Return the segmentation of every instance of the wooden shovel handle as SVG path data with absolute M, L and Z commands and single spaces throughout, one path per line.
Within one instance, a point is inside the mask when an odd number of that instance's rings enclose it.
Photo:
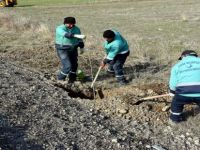
M 160 95 L 147 97 L 140 99 L 143 100 L 147 100 L 152 99 L 166 97 L 171 95 L 168 93 L 166 94 Z
M 97 73 L 96 74 L 94 79 L 91 85 L 91 88 L 93 88 L 94 84 L 95 83 L 98 76 L 102 68 L 102 66 L 100 66 Z

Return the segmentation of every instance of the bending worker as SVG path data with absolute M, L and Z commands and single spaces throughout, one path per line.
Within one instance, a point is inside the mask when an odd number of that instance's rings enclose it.
M 171 111 L 170 120 L 174 123 L 178 123 L 185 120 L 185 119 L 182 113 L 185 104 L 195 103 L 199 105 L 200 107 L 200 59 L 195 51 L 191 50 L 184 50 L 186 51 L 182 52 L 181 56 L 179 59 L 180 61 L 176 64 L 173 67 L 171 71 L 170 82 L 169 81 L 170 91 L 171 93 L 175 94 L 172 101 L 171 107 Z
M 76 79 L 76 73 L 78 65 L 78 54 L 77 49 L 79 46 L 82 50 L 84 48 L 84 44 L 82 40 L 83 38 L 84 40 L 85 36 L 81 34 L 80 28 L 76 26 L 76 21 L 74 17 L 68 17 L 64 18 L 64 24 L 57 27 L 56 30 L 56 42 L 55 46 L 57 51 L 57 54 L 61 62 L 62 66 L 62 68 L 58 74 L 57 77 L 58 80 L 65 80 L 67 76 L 69 79 L 68 83 L 73 83 Z
M 120 84 L 126 84 L 129 82 L 125 79 L 123 71 L 123 66 L 126 60 L 129 55 L 129 47 L 127 41 L 121 36 L 119 32 L 112 30 L 106 30 L 105 32 L 104 30 L 103 36 L 105 40 L 104 44 L 104 48 L 106 52 L 107 56 L 102 62 L 101 66 L 103 67 L 107 64 L 108 64 L 108 68 L 107 72 L 113 74 L 115 74 L 115 76 L 117 80 Z

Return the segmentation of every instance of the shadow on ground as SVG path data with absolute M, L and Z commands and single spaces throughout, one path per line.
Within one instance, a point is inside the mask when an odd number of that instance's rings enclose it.
M 23 150 L 27 149 L 36 150 L 43 150 L 44 148 L 40 145 L 36 144 L 34 141 L 28 140 L 26 133 L 26 127 L 22 126 L 17 126 L 9 122 L 8 118 L 2 115 L 0 115 L 0 149 L 6 150 L 17 149 Z

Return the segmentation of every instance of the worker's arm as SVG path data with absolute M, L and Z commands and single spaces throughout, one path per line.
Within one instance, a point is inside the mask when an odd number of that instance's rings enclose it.
M 58 34 L 66 38 L 73 38 L 74 36 L 74 34 L 69 32 L 67 32 L 63 29 L 61 28 L 57 28 L 56 30 L 57 34 Z
M 80 40 L 81 43 L 82 39 L 86 39 L 86 36 L 82 34 L 81 33 L 80 29 L 76 26 L 76 30 L 77 29 L 75 34 L 74 32 L 74 37 Z
M 106 58 L 107 59 L 112 61 L 118 53 L 120 49 L 118 44 L 114 45 L 113 44 L 110 48 L 110 49 Z
M 87 37 L 86 36 L 81 34 L 81 32 L 79 28 L 77 28 L 77 32 L 78 33 L 74 34 L 74 37 L 79 39 L 78 46 L 79 47 L 81 48 L 79 49 L 83 49 L 85 45 L 84 44 L 83 39 Z

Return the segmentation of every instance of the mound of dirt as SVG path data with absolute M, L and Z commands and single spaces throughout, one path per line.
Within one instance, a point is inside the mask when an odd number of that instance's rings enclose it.
M 169 111 L 171 98 L 169 97 L 165 97 L 157 99 L 148 100 L 142 101 L 141 98 L 158 95 L 159 92 L 159 94 L 163 94 L 167 92 L 167 86 L 162 84 L 153 84 L 155 85 L 150 85 L 135 87 L 137 86 L 130 85 L 108 89 L 104 89 L 102 90 L 103 98 L 101 97 L 96 97 L 96 99 L 92 101 L 85 105 L 90 105 L 95 108 L 115 117 L 122 117 L 126 119 L 133 119 L 143 123 L 146 122 L 156 126 L 167 123 L 169 115 Z

